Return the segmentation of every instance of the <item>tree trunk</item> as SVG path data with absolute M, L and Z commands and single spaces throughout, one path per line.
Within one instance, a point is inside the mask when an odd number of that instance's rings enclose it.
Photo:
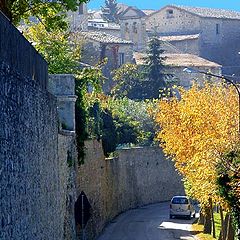
M 228 212 L 225 218 L 225 222 L 226 236 L 226 240 L 234 240 L 234 231 L 232 223 L 232 218 L 230 214 Z
M 199 217 L 198 222 L 199 225 L 203 225 L 204 223 L 204 216 L 202 212 L 202 209 L 200 209 Z
M 204 226 L 204 233 L 207 234 L 211 234 L 212 226 L 211 216 L 211 212 L 210 207 L 205 207 L 205 211 Z
M 220 233 L 219 240 L 225 240 L 226 236 L 226 234 L 224 226 L 224 219 L 222 207 L 220 205 L 220 210 L 219 208 L 220 212 L 221 224 L 221 229 Z
M 209 201 L 211 214 L 212 224 L 212 234 L 213 238 L 216 238 L 215 225 L 214 217 L 214 213 L 213 208 L 212 200 L 210 197 Z

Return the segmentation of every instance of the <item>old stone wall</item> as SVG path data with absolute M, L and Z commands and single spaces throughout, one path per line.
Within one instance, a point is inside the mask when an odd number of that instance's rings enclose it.
M 135 49 L 133 50 L 141 50 L 145 48 L 146 48 L 147 38 L 146 30 L 145 19 L 139 18 L 129 18 L 120 21 L 121 37 L 121 38 L 132 41 L 134 44 L 133 48 Z
M 1 214 L 0 219 L 0 239 L 4 240 L 13 239 L 49 239 L 49 235 L 53 239 L 63 239 L 63 223 L 61 199 L 60 170 L 58 159 L 58 137 L 57 110 L 55 98 L 47 92 L 42 90 L 38 84 L 30 79 L 24 78 L 10 70 L 10 67 L 2 65 L 0 73 L 1 84 L 0 87 L 0 119 L 1 123 L 0 132 L 0 159 L 0 210 Z
M 239 53 L 240 45 L 239 41 L 240 33 L 239 27 L 240 25 L 240 21 L 236 19 L 232 19 L 200 17 L 183 10 L 173 7 L 168 6 L 153 14 L 146 18 L 146 24 L 149 34 L 156 32 L 160 35 L 179 35 L 200 34 L 198 42 L 195 42 L 195 49 L 193 44 L 183 45 L 183 42 L 172 43 L 182 51 L 187 50 L 186 53 L 193 53 L 214 62 L 223 65 L 223 74 L 235 74 L 235 76 L 240 76 L 240 66 L 239 68 L 240 60 Z
M 78 168 L 77 179 L 77 196 L 83 190 L 90 201 L 92 208 L 92 217 L 88 223 L 86 229 L 88 239 L 94 239 L 102 230 L 107 223 L 120 213 L 129 209 L 148 204 L 169 200 L 173 195 L 180 194 L 185 194 L 180 177 L 176 172 L 171 161 L 167 161 L 162 153 L 161 149 L 153 147 L 149 148 L 143 148 L 123 149 L 118 151 L 119 157 L 111 159 L 105 159 L 103 153 L 101 143 L 96 141 L 86 141 L 86 153 L 85 164 Z
M 239 53 L 240 45 L 239 41 L 240 33 L 239 29 L 240 21 L 238 20 L 228 20 L 206 19 L 202 19 L 202 29 L 203 29 L 201 37 L 200 54 L 203 57 L 221 64 L 223 65 L 223 74 L 231 74 L 240 75 L 240 70 L 239 66 L 240 62 Z M 218 23 L 218 31 L 216 31 L 217 25 Z
M 200 54 L 199 39 L 188 39 L 190 40 L 178 41 L 171 41 L 170 43 L 182 52 L 184 53 L 195 54 L 193 55 L 198 55 Z
M 199 33 L 201 30 L 201 18 L 182 10 L 172 7 L 167 7 L 156 13 L 149 16 L 146 20 L 146 28 L 152 32 L 157 32 L 161 34 L 162 35 L 173 35 L 188 34 L 192 34 Z M 173 10 L 172 14 L 169 14 L 169 10 Z
M 76 163 L 77 155 L 75 145 L 75 135 L 69 131 L 63 130 L 58 134 L 58 152 L 59 174 L 59 183 L 60 187 L 59 192 L 60 196 L 60 206 L 59 210 L 61 214 L 61 218 L 59 220 L 63 229 L 63 235 L 61 239 L 68 240 L 72 240 L 76 239 L 76 235 L 74 213 L 74 204 L 76 200 Z
M 193 84 L 195 82 L 201 85 L 205 82 L 204 81 L 208 79 L 208 78 L 201 73 L 192 73 L 190 74 L 184 71 L 183 71 L 185 67 L 175 67 L 174 66 L 167 68 L 167 70 L 166 71 L 174 76 L 174 84 L 176 84 L 185 88 L 185 89 L 189 89 Z M 202 67 L 195 66 L 194 69 L 196 69 L 200 71 L 209 72 L 210 72 L 213 74 L 220 75 L 222 74 L 221 67 L 222 66 L 216 67 L 206 67 L 202 66 Z M 217 78 L 211 77 L 211 81 L 219 81 L 219 78 Z

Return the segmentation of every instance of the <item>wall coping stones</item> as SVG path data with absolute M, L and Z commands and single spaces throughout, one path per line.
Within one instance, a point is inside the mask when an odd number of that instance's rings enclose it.
M 63 129 L 60 129 L 59 132 L 60 135 L 69 136 L 75 136 L 76 132 L 75 134 L 75 131 Z

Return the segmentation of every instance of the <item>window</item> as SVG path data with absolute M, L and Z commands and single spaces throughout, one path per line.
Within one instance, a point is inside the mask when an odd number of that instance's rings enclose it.
M 167 12 L 166 16 L 167 14 L 167 18 L 173 18 L 174 17 L 173 13 L 174 13 L 172 9 L 168 9 Z
M 189 204 L 189 202 L 187 198 L 181 197 L 176 197 L 172 199 L 172 204 Z
M 124 57 L 125 59 L 124 53 L 119 53 L 119 66 L 123 65 L 125 61 L 125 60 Z
M 216 24 L 216 33 L 217 35 L 220 34 L 220 24 Z
M 134 22 L 133 25 L 133 33 L 137 33 L 137 22 Z
M 125 31 L 128 32 L 129 32 L 129 28 L 128 23 L 125 23 Z

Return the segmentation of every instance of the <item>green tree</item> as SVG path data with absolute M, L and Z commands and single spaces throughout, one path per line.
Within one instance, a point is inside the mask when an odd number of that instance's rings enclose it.
M 16 25 L 23 19 L 27 19 L 31 16 L 34 16 L 46 26 L 49 28 L 66 28 L 67 26 L 65 19 L 65 13 L 69 10 L 76 11 L 80 3 L 87 2 L 89 0 L 61 0 L 57 1 L 53 0 L 0 0 L 0 9 L 10 20 L 12 22 Z
M 94 104 L 96 99 L 94 94 L 101 91 L 101 87 L 103 79 L 101 69 L 102 65 L 98 65 L 94 67 L 81 69 L 80 64 L 82 43 L 79 39 L 77 34 L 70 34 L 69 32 L 58 29 L 47 31 L 43 24 L 39 23 L 30 27 L 23 32 L 25 36 L 43 56 L 48 63 L 49 73 L 54 74 L 74 74 L 76 79 L 75 88 L 77 97 L 76 106 L 76 137 L 79 163 L 82 163 L 84 158 L 84 141 L 89 136 L 88 127 L 90 125 L 89 121 L 91 120 L 90 115 L 91 108 Z M 88 90 L 91 85 L 92 91 L 90 94 Z
M 79 69 L 79 64 L 81 56 L 81 50 L 83 42 L 79 41 L 76 34 L 71 34 L 67 31 L 64 31 L 60 29 L 55 29 L 48 32 L 42 23 L 38 23 L 29 27 L 23 31 L 24 36 L 29 40 L 48 63 L 48 70 L 50 74 L 59 73 L 78 73 Z
M 147 56 L 145 59 L 145 75 L 146 77 L 142 84 L 143 90 L 143 94 L 144 98 L 158 98 L 159 96 L 159 91 L 164 89 L 168 86 L 167 85 L 165 81 L 168 76 L 171 76 L 165 72 L 165 67 L 164 63 L 165 57 L 163 56 L 164 50 L 162 49 L 161 42 L 158 38 L 154 37 L 150 40 L 147 52 Z
M 102 7 L 102 10 L 104 19 L 110 22 L 114 22 L 118 23 L 118 12 L 117 1 L 115 0 L 105 0 L 105 6 Z
M 109 97 L 105 97 L 101 102 L 101 106 L 103 110 L 103 140 L 104 152 L 108 154 L 111 152 L 115 151 L 116 147 L 118 146 L 135 144 L 133 145 L 147 146 L 152 145 L 155 134 L 155 125 L 148 111 L 148 109 L 153 107 L 156 103 L 152 101 L 140 101 L 136 102 L 127 98 L 116 99 Z
M 141 85 L 143 78 L 141 71 L 140 71 L 138 66 L 134 64 L 126 63 L 128 64 L 124 64 L 119 68 L 117 69 L 112 72 L 113 78 L 115 85 L 111 91 L 112 95 L 119 98 L 123 97 L 127 97 L 130 99 L 141 99 L 142 86 Z

